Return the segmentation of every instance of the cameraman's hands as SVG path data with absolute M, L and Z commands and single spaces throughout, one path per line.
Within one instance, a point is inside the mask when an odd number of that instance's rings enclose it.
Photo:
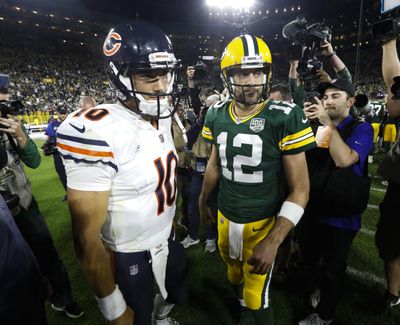
M 17 117 L 8 114 L 8 118 L 0 118 L 0 132 L 4 132 L 9 134 L 17 140 L 17 143 L 20 148 L 24 148 L 28 140 L 23 130 L 22 129 L 21 123 L 19 122 Z
M 328 57 L 329 56 L 334 52 L 332 45 L 332 44 L 325 40 L 326 41 L 321 42 L 320 46 L 321 50 L 320 52 L 322 56 Z
M 327 72 L 321 69 L 319 70 L 317 70 L 316 75 L 318 77 L 319 83 L 325 82 L 329 82 L 328 83 L 332 81 L 332 80 Z
M 319 121 L 322 125 L 328 126 L 333 125 L 333 123 L 328 114 L 321 101 L 318 97 L 314 97 L 315 103 L 307 102 L 304 103 L 304 112 L 306 116 L 310 121 L 315 120 Z
M 187 69 L 188 84 L 189 88 L 195 88 L 195 81 L 193 79 L 195 71 L 195 67 L 193 66 L 188 66 Z

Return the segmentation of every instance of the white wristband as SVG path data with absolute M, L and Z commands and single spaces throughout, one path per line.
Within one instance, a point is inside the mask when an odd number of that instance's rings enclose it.
M 100 310 L 105 318 L 109 321 L 115 320 L 119 317 L 125 312 L 126 308 L 126 303 L 121 292 L 117 285 L 115 289 L 110 295 L 103 298 L 96 297 L 97 302 Z
M 282 206 L 280 212 L 278 213 L 278 217 L 283 217 L 289 220 L 296 226 L 297 222 L 298 223 L 302 216 L 304 212 L 304 208 L 297 204 L 289 201 L 285 201 Z

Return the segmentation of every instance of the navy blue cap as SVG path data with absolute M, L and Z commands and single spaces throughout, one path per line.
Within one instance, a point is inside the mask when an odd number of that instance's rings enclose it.
M 0 74 L 0 89 L 3 89 L 7 87 L 9 80 L 9 76 L 5 74 Z
M 325 91 L 329 88 L 336 88 L 346 92 L 352 97 L 356 96 L 355 95 L 355 89 L 352 83 L 350 83 L 347 79 L 339 78 L 340 79 L 335 79 L 330 82 L 326 82 L 320 83 L 317 87 L 317 91 L 322 95 L 324 95 Z

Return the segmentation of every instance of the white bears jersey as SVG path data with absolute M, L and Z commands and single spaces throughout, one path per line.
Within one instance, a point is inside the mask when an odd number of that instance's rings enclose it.
M 119 104 L 108 104 L 85 110 L 80 110 L 69 115 L 57 131 L 57 147 L 63 158 L 66 170 L 68 187 L 79 191 L 109 191 L 109 203 L 106 221 L 102 228 L 102 239 L 110 249 L 120 252 L 134 252 L 148 250 L 161 244 L 169 237 L 175 212 L 176 186 L 176 169 L 178 161 L 171 133 L 171 119 L 160 119 L 158 130 L 140 116 Z

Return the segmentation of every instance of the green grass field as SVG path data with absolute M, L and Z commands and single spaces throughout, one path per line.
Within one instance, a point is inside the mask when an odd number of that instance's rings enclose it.
M 77 320 L 70 320 L 63 315 L 48 308 L 48 317 L 51 324 L 104 324 L 104 320 L 98 310 L 94 296 L 81 271 L 73 250 L 70 219 L 67 203 L 61 201 L 64 195 L 64 191 L 54 169 L 52 157 L 43 157 L 41 165 L 37 170 L 26 169 L 32 183 L 34 195 L 39 203 L 40 208 L 48 224 L 56 246 L 68 271 L 76 300 L 82 305 L 86 313 L 83 317 Z M 189 291 L 189 300 L 187 304 L 175 307 L 173 317 L 185 325 L 228 325 L 233 324 L 232 314 L 237 313 L 237 307 L 232 299 L 233 295 L 225 275 L 225 267 L 220 258 L 218 252 L 205 255 L 203 245 L 198 245 L 187 249 L 189 265 L 187 280 Z M 374 236 L 367 231 L 358 234 L 353 244 L 349 258 L 349 267 L 353 270 L 374 274 L 378 279 L 371 279 L 363 273 L 349 273 L 346 283 L 346 291 L 338 310 L 336 324 L 374 324 L 379 325 L 400 324 L 400 307 L 384 315 L 377 314 L 373 311 L 378 298 L 385 289 L 384 283 L 380 281 L 384 278 L 382 262 L 378 257 L 377 250 L 374 244 Z M 272 290 L 271 294 L 275 317 L 275 324 L 294 324 L 312 311 L 307 305 L 308 297 L 299 290 L 281 288 L 276 286 L 272 282 Z M 366 211 L 363 218 L 363 229 L 374 232 L 378 218 L 378 210 L 370 208 Z M 369 204 L 376 205 L 382 200 L 384 193 L 372 190 Z M 386 189 L 381 183 L 382 179 L 374 177 L 372 187 Z M 377 163 L 370 165 L 370 173 L 376 175 Z M 182 238 L 186 235 L 179 230 L 179 234 Z M 43 141 L 37 141 L 39 147 Z

